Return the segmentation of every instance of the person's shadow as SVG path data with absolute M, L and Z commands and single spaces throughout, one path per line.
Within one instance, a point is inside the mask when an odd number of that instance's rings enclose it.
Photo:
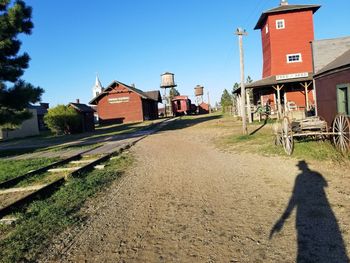
M 331 208 L 324 190 L 327 185 L 326 180 L 318 173 L 309 169 L 306 161 L 299 161 L 298 166 L 301 172 L 296 179 L 292 195 L 284 212 L 280 218 L 275 224 L 271 230 L 270 235 L 270 240 L 275 233 L 281 231 L 286 220 L 290 215 L 295 207 L 296 209 L 296 223 L 298 250 L 296 262 L 327 262 L 348 263 L 349 261 L 343 239 L 335 216 Z

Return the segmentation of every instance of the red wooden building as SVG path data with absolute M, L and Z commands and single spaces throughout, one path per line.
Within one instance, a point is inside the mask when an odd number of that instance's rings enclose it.
M 350 49 L 344 53 L 332 61 L 327 65 L 317 72 L 315 76 L 314 75 L 316 85 L 317 93 L 317 103 L 318 115 L 323 116 L 330 126 L 338 113 L 342 113 L 350 116 Z
M 93 105 L 96 105 L 99 122 L 103 124 L 110 123 L 139 122 L 158 118 L 158 105 L 161 101 L 160 91 L 154 91 L 144 92 L 132 86 L 127 85 L 118 81 L 113 81 L 110 85 L 89 102 Z
M 280 6 L 266 11 L 261 15 L 254 29 L 260 29 L 261 33 L 263 57 L 263 62 L 262 79 L 246 85 L 248 89 L 253 89 L 254 105 L 260 102 L 263 106 L 267 103 L 271 103 L 272 108 L 279 111 L 280 115 L 283 111 L 297 110 L 295 109 L 308 110 L 314 105 L 313 81 L 312 49 L 310 43 L 314 38 L 313 15 L 320 7 L 319 5 L 289 5 L 287 1 L 282 0 Z
M 73 108 L 79 114 L 80 118 L 80 126 L 75 128 L 78 129 L 73 132 L 91 132 L 95 130 L 94 117 L 94 111 L 92 108 L 85 104 L 80 103 L 78 99 L 77 99 L 76 103 L 70 103 L 69 106 Z

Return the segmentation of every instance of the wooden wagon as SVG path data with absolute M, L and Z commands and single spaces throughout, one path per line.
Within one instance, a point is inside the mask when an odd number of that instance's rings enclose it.
M 350 150 L 350 125 L 349 116 L 342 114 L 340 114 L 335 117 L 331 130 L 328 126 L 327 122 L 321 117 L 308 117 L 302 120 L 292 121 L 286 116 L 285 116 L 280 124 L 275 130 L 275 143 L 283 146 L 285 152 L 289 155 L 293 154 L 294 146 L 294 138 L 303 138 L 310 137 L 316 140 L 332 139 L 335 147 L 339 151 L 344 154 Z

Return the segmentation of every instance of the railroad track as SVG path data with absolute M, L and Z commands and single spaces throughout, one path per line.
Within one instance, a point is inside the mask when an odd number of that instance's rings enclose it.
M 93 148 L 86 151 L 32 171 L 27 173 L 0 183 L 0 221 L 7 223 L 12 221 L 7 219 L 1 219 L 5 216 L 19 209 L 33 200 L 50 195 L 61 186 L 71 177 L 75 177 L 85 172 L 95 169 L 103 169 L 103 166 L 99 165 L 101 163 L 106 161 L 114 155 L 119 154 L 124 150 L 129 148 L 139 141 L 159 130 L 170 122 L 178 120 L 178 117 L 156 124 L 156 127 L 151 130 L 137 132 L 131 141 L 121 144 L 114 144 L 112 143 L 108 146 L 104 145 Z M 107 153 L 95 155 L 99 149 Z
M 35 199 L 47 196 L 51 194 L 61 186 L 71 177 L 75 177 L 81 174 L 94 169 L 102 169 L 105 167 L 99 164 L 106 161 L 114 155 L 116 155 L 127 149 L 144 137 L 138 139 L 118 146 L 112 151 L 106 154 L 92 155 L 90 153 L 103 146 L 96 147 L 81 153 L 40 168 L 19 176 L 0 183 L 0 219 L 9 214 L 17 210 Z M 9 222 L 6 219 L 2 222 Z

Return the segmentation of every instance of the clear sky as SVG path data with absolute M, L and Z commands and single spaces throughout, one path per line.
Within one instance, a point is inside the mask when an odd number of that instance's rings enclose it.
M 194 86 L 201 83 L 210 94 L 212 104 L 220 99 L 223 89 L 232 89 L 233 82 L 239 82 L 239 58 L 237 37 L 233 33 L 237 27 L 244 27 L 249 35 L 244 38 L 246 73 L 256 80 L 261 78 L 262 58 L 260 32 L 253 29 L 262 11 L 278 6 L 280 0 L 175 0 L 171 1 L 151 0 L 27 0 L 28 5 L 32 6 L 34 27 L 32 35 L 20 37 L 23 42 L 22 51 L 28 52 L 31 57 L 30 67 L 22 78 L 45 89 L 42 100 L 49 103 L 53 106 L 59 103 L 65 104 L 78 98 L 85 103 L 91 100 L 96 71 L 105 87 L 115 79 L 128 84 L 134 83 L 137 88 L 145 91 L 159 89 L 160 83 L 160 74 L 166 71 L 174 72 L 180 94 L 192 96 Z M 315 38 L 319 39 L 350 36 L 350 0 L 289 0 L 289 4 L 321 4 L 321 9 L 314 15 Z

